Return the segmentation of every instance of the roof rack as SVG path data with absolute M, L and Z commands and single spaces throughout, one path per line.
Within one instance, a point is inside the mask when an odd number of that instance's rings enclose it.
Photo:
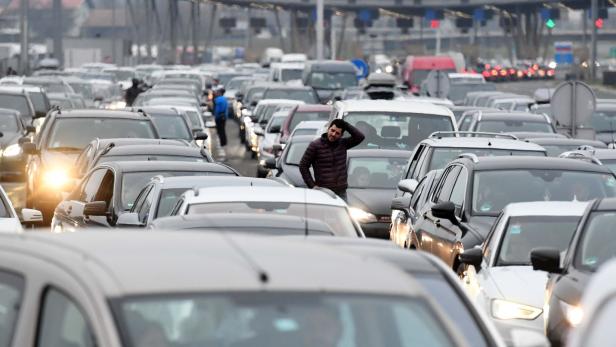
M 478 157 L 476 154 L 472 153 L 463 153 L 459 155 L 458 158 L 464 158 L 472 160 L 474 163 L 478 163 L 479 161 Z
M 475 135 L 469 137 L 477 137 L 500 138 L 505 138 L 514 140 L 518 140 L 518 137 L 512 134 L 500 133 L 484 132 L 462 131 L 438 131 L 430 134 L 429 138 L 436 138 L 440 139 L 446 136 L 442 135 L 453 135 L 451 136 L 460 135 Z
M 574 159 L 581 160 L 585 160 L 598 165 L 603 165 L 601 161 L 590 153 L 588 153 L 584 151 L 568 151 L 570 152 L 565 152 L 559 155 L 559 158 Z

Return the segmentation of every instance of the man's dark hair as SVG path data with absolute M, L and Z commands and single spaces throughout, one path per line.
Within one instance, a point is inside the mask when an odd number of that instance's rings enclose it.
M 340 119 L 334 119 L 330 124 L 328 128 L 330 128 L 335 125 L 337 127 L 344 130 L 345 128 L 346 123 L 344 120 Z

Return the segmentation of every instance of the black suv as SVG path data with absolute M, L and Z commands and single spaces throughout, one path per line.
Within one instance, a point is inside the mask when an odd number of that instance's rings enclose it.
M 414 229 L 417 248 L 434 254 L 439 257 L 455 270 L 459 272 L 463 270 L 458 258 L 460 253 L 482 243 L 499 213 L 507 204 L 515 202 L 544 201 L 588 201 L 596 198 L 616 197 L 616 176 L 605 167 L 578 160 L 540 157 L 478 157 L 473 154 L 463 154 L 460 158 L 452 162 L 445 168 L 431 201 L 432 206 L 417 220 Z
M 545 332 L 553 347 L 565 345 L 568 332 L 579 323 L 583 309 L 580 305 L 581 296 L 591 277 L 600 266 L 611 258 L 616 257 L 616 237 L 614 237 L 614 225 L 616 225 L 616 199 L 599 199 L 590 204 L 580 222 L 562 262 L 559 250 L 547 248 L 534 249 L 531 253 L 531 261 L 535 270 L 542 270 L 550 273 L 546 289 L 546 307 L 550 307 L 545 316 Z

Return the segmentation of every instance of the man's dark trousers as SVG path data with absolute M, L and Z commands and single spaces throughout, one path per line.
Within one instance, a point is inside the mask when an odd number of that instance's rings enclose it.
M 224 147 L 227 143 L 226 130 L 225 128 L 226 122 L 224 115 L 214 120 L 216 121 L 215 122 L 218 136 L 219 137 L 220 145 Z

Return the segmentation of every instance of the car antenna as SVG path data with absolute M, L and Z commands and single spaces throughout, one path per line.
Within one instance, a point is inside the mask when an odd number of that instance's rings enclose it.
M 269 276 L 266 271 L 257 264 L 255 260 L 251 258 L 249 254 L 244 251 L 226 231 L 222 231 L 222 234 L 227 241 L 230 246 L 235 249 L 240 256 L 247 262 L 251 269 L 257 273 L 259 281 L 264 284 L 269 282 Z

